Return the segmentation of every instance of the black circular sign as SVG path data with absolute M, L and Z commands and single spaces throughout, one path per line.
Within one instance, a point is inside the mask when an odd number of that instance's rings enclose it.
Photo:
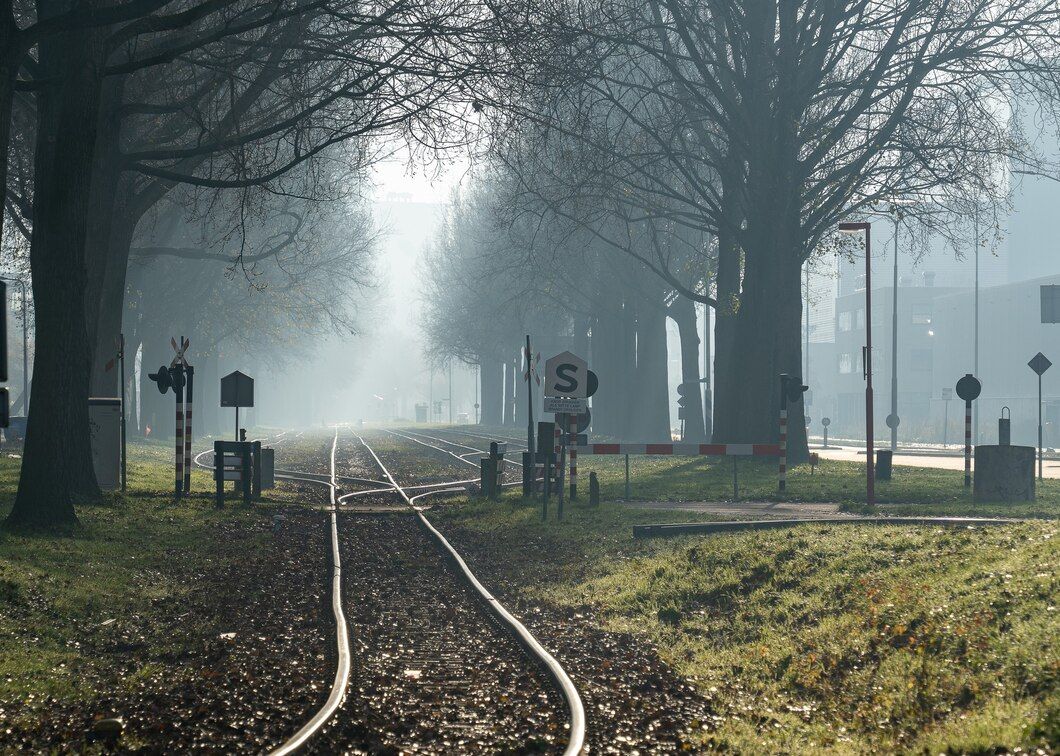
M 896 414 L 892 414 L 894 413 L 888 415 L 885 421 L 888 428 L 894 429 L 898 427 L 900 423 L 900 417 Z
M 591 370 L 587 370 L 586 391 L 586 398 L 593 396 L 597 391 L 599 383 L 597 374 Z
M 961 399 L 967 402 L 973 401 L 981 394 L 981 382 L 971 374 L 967 374 L 959 380 L 956 385 L 956 392 Z
M 830 424 L 830 418 L 826 417 L 824 417 L 821 422 L 824 427 L 828 427 Z

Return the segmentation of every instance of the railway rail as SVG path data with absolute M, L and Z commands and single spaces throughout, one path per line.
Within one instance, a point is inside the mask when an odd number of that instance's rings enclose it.
M 271 752 L 278 756 L 309 750 L 327 752 L 361 738 L 384 749 L 410 744 L 415 750 L 488 750 L 491 737 L 507 738 L 501 750 L 537 741 L 538 747 L 553 747 L 569 756 L 584 751 L 586 718 L 580 695 L 564 668 L 474 575 L 459 552 L 429 520 L 422 502 L 427 497 L 461 492 L 473 479 L 427 484 L 402 484 L 363 436 L 355 438 L 379 471 L 362 475 L 338 475 L 336 461 L 345 445 L 337 428 L 330 447 L 328 474 L 278 469 L 276 478 L 326 487 L 329 495 L 327 511 L 331 527 L 331 606 L 336 628 L 336 672 L 326 701 L 294 735 Z M 390 508 L 409 516 L 379 518 L 344 510 L 344 505 L 365 500 L 390 501 Z M 357 658 L 357 690 L 351 694 L 351 663 Z M 209 468 L 210 451 L 195 456 L 197 465 Z M 464 464 L 478 465 L 454 453 Z

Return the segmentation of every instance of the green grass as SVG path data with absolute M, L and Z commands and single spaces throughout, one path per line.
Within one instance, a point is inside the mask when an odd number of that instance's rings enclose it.
M 1024 503 L 974 502 L 970 491 L 963 487 L 963 471 L 901 466 L 895 466 L 892 481 L 876 481 L 877 509 L 871 510 L 865 507 L 865 469 L 862 463 L 822 459 L 818 466 L 801 465 L 789 469 L 785 501 L 838 504 L 843 511 L 882 514 L 917 515 L 928 514 L 966 516 L 1060 517 L 1060 480 L 1048 479 L 1037 482 L 1037 501 Z M 750 458 L 670 457 L 630 456 L 631 499 L 644 501 L 731 501 L 733 497 L 733 468 L 735 459 L 740 500 L 777 501 L 777 467 L 773 460 Z M 582 487 L 587 487 L 589 473 L 594 470 L 599 477 L 602 500 L 608 501 L 625 500 L 624 458 L 617 456 L 581 456 L 577 463 Z M 485 449 L 486 440 L 468 436 L 463 438 L 451 433 L 445 437 Z
M 1052 521 L 982 529 L 808 525 L 789 530 L 632 541 L 629 526 L 646 520 L 692 519 L 687 512 L 648 513 L 618 504 L 570 508 L 564 523 L 541 523 L 538 507 L 511 496 L 494 505 L 475 500 L 433 515 L 442 529 L 489 561 L 476 566 L 528 598 L 584 611 L 606 629 L 631 633 L 657 648 L 662 657 L 713 701 L 714 716 L 698 725 L 702 747 L 740 753 L 866 752 L 993 753 L 1060 743 L 1060 533 Z M 498 552 L 507 555 L 502 562 L 487 559 Z
M 110 619 L 138 618 L 134 625 L 150 627 L 152 618 L 163 612 L 172 613 L 189 590 L 192 572 L 206 564 L 235 559 L 254 543 L 227 544 L 220 524 L 264 517 L 262 510 L 230 505 L 219 511 L 208 494 L 213 484 L 206 472 L 194 471 L 193 490 L 203 492 L 176 503 L 172 497 L 171 445 L 167 443 L 134 443 L 130 445 L 129 495 L 109 494 L 101 504 L 78 508 L 79 527 L 63 535 L 29 534 L 0 530 L 0 703 L 25 699 L 32 703 L 48 696 L 73 700 L 91 696 L 99 686 L 116 685 L 113 657 L 85 651 L 80 640 L 110 642 L 113 631 L 103 624 Z M 7 516 L 16 487 L 20 460 L 5 456 L 0 459 L 0 522 Z M 136 653 L 141 658 L 163 657 L 179 650 L 182 638 L 146 632 L 138 641 L 146 645 Z M 151 669 L 141 669 L 137 674 L 150 675 Z

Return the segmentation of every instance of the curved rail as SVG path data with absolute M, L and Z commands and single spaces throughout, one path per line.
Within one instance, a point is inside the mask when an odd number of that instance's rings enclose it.
M 348 630 L 342 606 L 341 577 L 341 566 L 338 536 L 335 470 L 335 461 L 338 433 L 336 428 L 330 452 L 330 479 L 328 483 L 330 495 L 330 519 L 333 566 L 332 575 L 332 609 L 336 625 L 337 667 L 331 690 L 325 703 L 303 727 L 282 745 L 270 752 L 270 756 L 285 756 L 302 748 L 315 733 L 331 718 L 342 703 L 348 686 L 351 666 L 351 657 Z
M 585 714 L 581 697 L 573 683 L 558 661 L 544 648 L 521 622 L 507 611 L 503 605 L 482 585 L 453 546 L 432 524 L 396 480 L 371 447 L 361 436 L 357 437 L 375 460 L 380 469 L 406 503 L 415 513 L 424 527 L 438 542 L 457 565 L 464 577 L 498 619 L 512 631 L 532 656 L 536 657 L 545 667 L 557 685 L 568 706 L 570 721 L 570 733 L 567 746 L 564 750 L 565 756 L 575 756 L 583 751 L 585 744 Z

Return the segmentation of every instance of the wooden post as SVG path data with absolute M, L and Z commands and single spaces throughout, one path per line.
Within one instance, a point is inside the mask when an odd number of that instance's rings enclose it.
M 254 441 L 251 446 L 252 472 L 252 496 L 254 500 L 260 500 L 262 488 L 261 460 L 262 456 L 262 445 L 260 441 Z

